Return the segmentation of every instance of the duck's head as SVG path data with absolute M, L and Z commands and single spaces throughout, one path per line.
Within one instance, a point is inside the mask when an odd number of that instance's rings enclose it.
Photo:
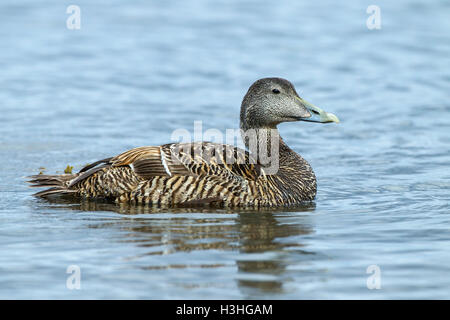
M 338 117 L 331 113 L 328 113 L 304 100 L 299 96 L 294 87 L 289 81 L 281 78 L 263 78 L 252 84 L 242 102 L 240 118 L 241 122 L 241 128 L 245 130 L 256 128 L 275 128 L 278 124 L 283 122 L 302 121 L 316 122 L 323 123 L 334 122 L 339 123 Z

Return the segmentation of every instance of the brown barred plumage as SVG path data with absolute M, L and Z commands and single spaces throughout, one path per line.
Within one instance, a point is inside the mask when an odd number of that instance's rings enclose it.
M 275 78 L 265 78 L 254 83 L 243 100 L 241 111 L 241 130 L 256 129 L 258 136 L 263 133 L 267 143 L 276 134 L 278 138 L 278 171 L 270 172 L 269 167 L 254 157 L 258 152 L 250 152 L 231 146 L 208 142 L 202 142 L 141 147 L 130 150 L 111 158 L 103 159 L 83 168 L 79 173 L 59 175 L 32 175 L 30 182 L 33 187 L 52 187 L 37 193 L 36 196 L 46 196 L 56 194 L 72 194 L 87 198 L 97 198 L 110 199 L 116 202 L 143 203 L 164 206 L 217 205 L 231 207 L 261 207 L 290 206 L 313 200 L 316 194 L 316 179 L 312 169 L 306 161 L 288 147 L 278 135 L 276 124 L 285 121 L 301 120 L 323 122 L 337 121 L 337 117 L 327 113 L 299 98 L 292 85 L 286 80 Z M 319 120 L 313 120 L 313 113 L 319 115 Z M 268 148 L 268 154 L 272 154 L 275 149 Z M 248 148 L 249 143 L 244 136 Z

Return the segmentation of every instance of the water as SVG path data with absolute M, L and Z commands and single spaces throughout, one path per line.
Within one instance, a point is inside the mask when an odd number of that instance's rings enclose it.
M 126 298 L 168 299 L 175 298 L 342 299 L 450 298 L 450 219 L 449 210 L 450 188 L 450 32 L 449 1 L 376 1 L 381 10 L 381 30 L 369 30 L 366 26 L 368 0 L 337 4 L 333 1 L 298 2 L 224 1 L 75 1 L 81 9 L 81 30 L 66 29 L 67 4 L 56 1 L 11 1 L 0 3 L 0 299 L 41 298 L 71 299 Z M 238 128 L 240 101 L 254 79 L 275 75 L 291 80 L 304 98 L 341 118 L 339 126 L 304 123 L 282 124 L 279 130 L 289 145 L 311 163 L 319 180 L 316 204 L 292 211 L 251 211 L 194 209 L 163 211 L 98 203 L 50 203 L 32 197 L 23 177 L 32 174 L 61 172 L 70 163 L 77 171 L 85 164 L 136 147 L 170 142 L 172 132 L 180 127 L 192 131 L 194 121 L 203 120 L 203 128 Z M 81 272 L 81 290 L 69 290 L 66 286 L 69 265 L 78 265 Z M 381 289 L 369 290 L 367 268 L 373 264 L 380 269 Z

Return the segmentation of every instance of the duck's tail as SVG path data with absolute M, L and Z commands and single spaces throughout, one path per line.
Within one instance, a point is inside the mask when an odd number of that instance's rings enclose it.
M 77 177 L 80 174 L 68 174 L 54 175 L 50 175 L 38 174 L 40 175 L 35 175 L 27 177 L 31 180 L 26 181 L 31 184 L 30 187 L 45 187 L 50 188 L 36 193 L 35 192 L 34 196 L 43 197 L 50 195 L 57 194 L 64 194 L 75 193 L 78 191 L 73 189 L 69 189 L 70 181 Z

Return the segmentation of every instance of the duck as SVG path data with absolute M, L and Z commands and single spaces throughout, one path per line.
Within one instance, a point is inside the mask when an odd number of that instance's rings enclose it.
M 240 111 L 240 133 L 246 148 L 239 148 L 232 145 L 201 141 L 138 147 L 124 152 L 118 155 L 97 161 L 86 166 L 77 173 L 71 173 L 52 175 L 42 174 L 30 176 L 29 184 L 33 187 L 43 187 L 48 188 L 33 195 L 37 197 L 67 196 L 93 200 L 100 199 L 119 203 L 142 204 L 169 207 L 195 206 L 200 205 L 230 207 L 286 207 L 299 205 L 315 200 L 317 189 L 316 177 L 310 164 L 286 144 L 280 135 L 277 126 L 281 123 L 299 121 L 321 123 L 339 123 L 338 116 L 325 111 L 301 98 L 291 82 L 283 78 L 272 77 L 259 79 L 252 84 L 243 98 Z

